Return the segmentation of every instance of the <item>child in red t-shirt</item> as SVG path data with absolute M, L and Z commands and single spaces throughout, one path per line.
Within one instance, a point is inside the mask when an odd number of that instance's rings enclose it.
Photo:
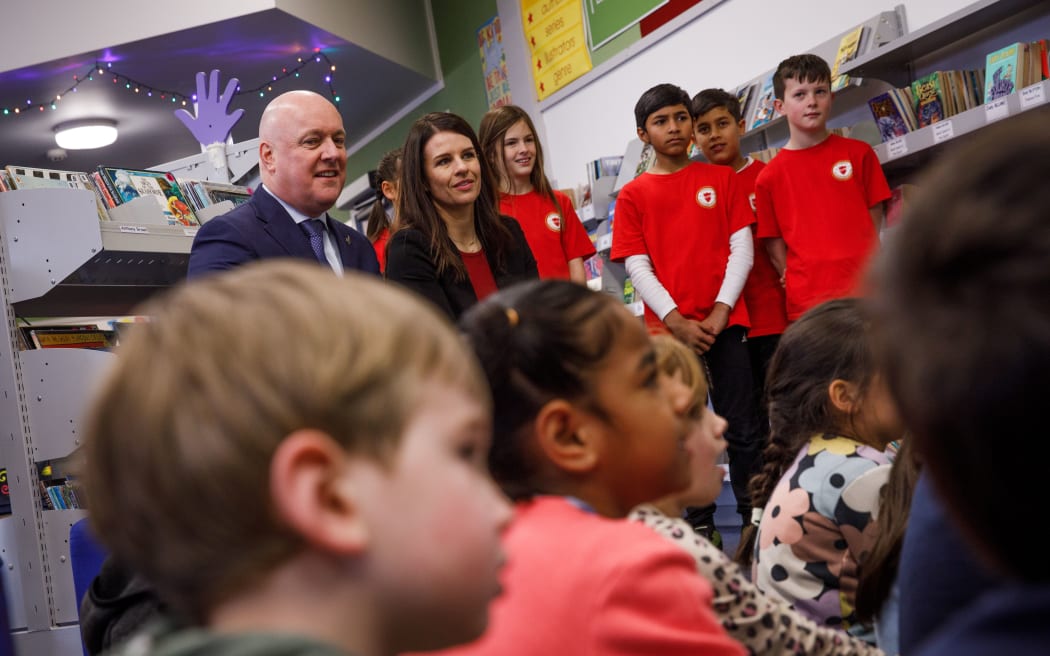
M 744 188 L 739 185 L 736 174 L 728 167 L 690 161 L 688 153 L 693 131 L 690 96 L 677 86 L 662 83 L 644 93 L 634 108 L 639 139 L 652 146 L 657 157 L 651 169 L 625 185 L 618 196 L 611 259 L 624 262 L 634 286 L 644 302 L 647 325 L 652 332 L 670 332 L 703 356 L 710 373 L 713 408 L 728 420 L 730 475 L 736 492 L 738 513 L 749 523 L 751 511 L 745 488 L 761 448 L 753 399 L 753 387 L 746 343 L 748 316 L 744 303 L 737 303 L 750 271 L 753 254 L 751 225 L 754 221 Z M 713 521 L 713 507 L 686 516 L 696 529 Z
M 366 229 L 366 235 L 372 243 L 377 255 L 381 273 L 385 270 L 386 252 L 386 245 L 389 239 L 398 187 L 398 177 L 400 170 L 402 155 L 401 148 L 397 148 L 384 153 L 377 166 L 375 179 L 379 195 L 373 204 L 369 216 Z
M 791 57 L 780 63 L 774 76 L 775 109 L 786 117 L 790 134 L 787 144 L 759 175 L 755 187 L 759 237 L 765 240 L 766 249 L 785 286 L 788 320 L 796 319 L 809 308 L 825 300 L 856 294 L 859 276 L 877 245 L 884 216 L 883 203 L 892 195 L 873 149 L 863 142 L 830 134 L 826 124 L 831 110 L 830 71 L 826 62 L 818 56 L 808 54 Z
M 780 279 L 759 239 L 756 235 L 753 239 L 754 263 L 743 290 L 743 296 L 751 324 L 747 338 L 755 395 L 758 426 L 763 444 L 768 433 L 768 422 L 764 394 L 766 373 L 773 353 L 787 324 L 784 289 L 780 283 Z M 740 103 L 736 96 L 722 89 L 706 89 L 692 98 L 692 112 L 694 116 L 694 140 L 708 162 L 732 168 L 737 174 L 738 183 L 747 191 L 752 213 L 755 209 L 754 182 L 766 164 L 743 155 L 740 148 L 740 139 L 745 131 L 745 122 L 741 114 Z
M 500 212 L 518 220 L 536 260 L 540 277 L 568 279 L 582 283 L 587 282 L 583 261 L 597 252 L 573 207 L 572 202 L 566 195 L 553 189 L 544 171 L 543 152 L 533 123 L 525 110 L 513 105 L 506 105 L 491 110 L 484 115 L 480 124 L 479 139 L 491 169 L 499 174 Z

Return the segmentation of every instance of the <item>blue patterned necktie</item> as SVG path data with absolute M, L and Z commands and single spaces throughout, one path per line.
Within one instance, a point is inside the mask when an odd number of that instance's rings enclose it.
M 301 223 L 304 230 L 309 236 L 310 245 L 316 257 L 319 262 L 327 265 L 329 263 L 325 254 L 324 249 L 323 237 L 324 227 L 320 220 L 316 219 L 309 219 Z

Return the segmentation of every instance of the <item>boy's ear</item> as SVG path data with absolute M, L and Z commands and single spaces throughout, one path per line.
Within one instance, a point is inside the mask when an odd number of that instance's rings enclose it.
M 588 433 L 580 420 L 579 413 L 570 402 L 560 399 L 555 399 L 545 404 L 538 413 L 534 425 L 537 438 L 537 444 L 543 456 L 560 470 L 572 473 L 584 473 L 591 470 L 598 461 L 598 449 L 595 440 L 589 439 Z
M 285 437 L 275 451 L 270 464 L 270 498 L 278 518 L 308 543 L 327 551 L 346 554 L 359 553 L 364 550 L 368 540 L 366 524 L 359 505 L 358 492 L 345 472 L 351 464 L 349 454 L 325 432 L 314 429 L 300 429 Z
M 742 117 L 737 123 L 738 131 L 738 135 L 743 136 L 746 132 L 746 120 Z
M 835 379 L 828 385 L 828 392 L 829 398 L 833 406 L 840 412 L 849 415 L 853 413 L 859 402 L 859 390 L 856 384 L 842 379 Z
M 783 100 L 778 98 L 774 98 L 773 106 L 777 114 L 783 114 Z
M 646 144 L 650 144 L 650 140 L 648 136 L 647 132 L 644 127 L 637 128 L 637 134 L 640 140 Z

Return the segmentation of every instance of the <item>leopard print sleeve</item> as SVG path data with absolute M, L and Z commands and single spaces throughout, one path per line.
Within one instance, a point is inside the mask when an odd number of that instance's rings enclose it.
M 714 593 L 713 608 L 728 633 L 746 647 L 751 654 L 794 654 L 840 656 L 877 656 L 883 654 L 881 650 L 844 632 L 831 627 L 821 626 L 796 612 L 786 601 L 772 594 L 765 594 L 754 585 L 728 556 L 701 536 L 694 533 L 688 523 L 681 519 L 669 517 L 652 505 L 642 505 L 632 511 L 628 518 L 642 523 L 679 546 L 693 557 L 698 571 L 712 586 Z

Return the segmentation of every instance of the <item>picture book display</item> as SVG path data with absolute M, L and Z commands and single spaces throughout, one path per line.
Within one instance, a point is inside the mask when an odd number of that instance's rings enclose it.
M 848 75 L 837 73 L 843 64 L 855 58 L 859 54 L 862 39 L 866 28 L 862 25 L 844 35 L 840 41 L 836 57 L 831 70 L 831 91 L 835 92 L 844 88 L 849 84 L 850 79 Z
M 46 169 L 13 165 L 9 165 L 4 168 L 3 179 L 0 183 L 0 191 L 20 189 L 47 188 L 71 188 L 89 190 L 95 195 L 97 215 L 100 221 L 106 221 L 110 218 L 104 201 L 90 175 L 84 172 Z
M 754 99 L 756 84 L 749 83 L 742 86 L 735 92 L 739 105 L 740 116 L 745 119 L 748 117 L 751 107 L 751 103 Z
M 250 200 L 252 191 L 248 187 L 226 183 L 208 181 L 186 180 L 178 180 L 178 184 L 185 194 L 192 208 L 196 211 L 223 201 L 228 200 L 236 207 Z
M 158 207 L 169 225 L 194 226 L 200 225 L 173 174 L 166 172 L 99 166 L 98 173 L 115 204 L 120 205 L 140 197 L 153 198 L 157 203 Z
M 757 99 L 756 97 L 754 112 L 747 127 L 748 130 L 752 130 L 768 123 L 774 119 L 776 115 L 774 104 L 775 97 L 773 83 L 773 72 L 770 72 L 763 80 Z

